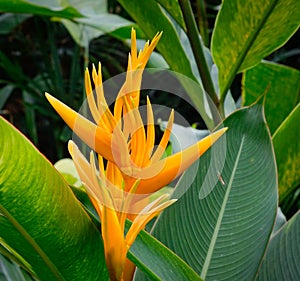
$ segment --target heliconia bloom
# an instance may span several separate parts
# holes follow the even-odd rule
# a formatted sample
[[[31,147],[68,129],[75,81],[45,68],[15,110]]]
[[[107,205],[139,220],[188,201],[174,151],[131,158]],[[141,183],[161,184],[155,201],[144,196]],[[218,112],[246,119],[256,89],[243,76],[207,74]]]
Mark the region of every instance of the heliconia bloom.
[[[91,79],[87,69],[85,73],[85,85],[88,103],[94,122],[90,121],[50,95],[46,93],[46,97],[54,108],[72,130],[87,144],[100,155],[111,162],[117,165],[124,177],[125,181],[125,190],[130,188],[136,179],[140,177],[140,183],[135,193],[151,193],[156,191],[170,182],[184,171],[195,161],[225,132],[225,128],[218,131],[183,151],[163,159],[161,159],[168,143],[171,132],[174,119],[174,111],[171,112],[168,124],[160,143],[154,151],[155,132],[154,129],[154,120],[151,103],[147,98],[147,128],[145,131],[143,122],[138,109],[140,93],[140,88],[142,77],[142,73],[147,62],[162,33],[157,34],[149,45],[148,41],[143,50],[137,54],[135,32],[133,29],[131,52],[128,59],[128,68],[126,76],[126,80],[116,100],[113,113],[109,110],[103,91],[101,71],[101,66],[99,63],[98,72],[93,65],[92,78],[95,86],[96,100],[93,93]]]
[[[152,52],[158,43],[161,33],[156,34],[151,43],[147,42],[143,50],[137,53],[135,31],[132,29],[131,40],[131,51],[129,55],[126,79],[116,99],[113,112],[110,110],[104,95],[100,63],[97,70],[93,65],[92,76],[92,81],[88,70],[85,73],[85,85],[87,100],[93,120],[89,120],[47,93],[46,98],[71,129],[88,145],[95,151],[90,154],[89,162],[82,154],[73,142],[69,141],[69,150],[81,179],[94,206],[100,218],[107,266],[110,273],[111,280],[129,280],[124,274],[127,266],[126,257],[128,250],[138,234],[152,218],[165,208],[174,203],[175,199],[169,200],[169,194],[162,195],[151,203],[149,199],[150,195],[168,184],[181,174],[192,164],[225,132],[227,128],[220,129],[186,149],[170,156],[163,157],[172,131],[175,112],[171,111],[166,128],[158,146],[155,148],[154,116],[149,98],[147,98],[147,121],[144,125],[139,108],[140,90],[143,71]],[[124,231],[126,217],[132,220],[132,225],[124,237]],[[98,154],[96,163],[94,152]],[[103,157],[107,161],[104,166]],[[93,93],[92,82],[95,88]]]
[[[101,220],[101,227],[107,266],[110,273],[111,280],[123,280],[123,275],[126,268],[126,256],[129,249],[138,234],[152,218],[153,218],[161,211],[176,201],[176,199],[168,200],[169,194],[164,194],[152,202],[147,201],[142,207],[135,208],[134,205],[136,200],[135,195],[135,191],[139,184],[139,179],[134,183],[128,192],[123,191],[122,186],[114,185],[110,180],[108,174],[110,174],[109,167],[105,172],[102,157],[98,155],[98,169],[96,166],[94,154],[91,151],[89,163],[73,142],[69,141],[69,150],[79,175],[96,210]],[[138,212],[133,218],[131,226],[124,237],[125,225],[125,221],[127,217],[133,210]],[[120,179],[116,175],[117,181]]]

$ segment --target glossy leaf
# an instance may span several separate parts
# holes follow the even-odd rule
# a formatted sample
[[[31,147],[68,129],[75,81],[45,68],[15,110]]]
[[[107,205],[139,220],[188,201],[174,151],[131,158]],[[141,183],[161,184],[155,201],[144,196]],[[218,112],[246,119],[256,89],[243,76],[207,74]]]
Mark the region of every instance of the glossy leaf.
[[[251,1],[231,0],[224,0],[220,11],[217,17],[216,23],[212,38],[212,53],[219,70],[219,82],[221,98],[224,98],[236,74],[259,63],[259,61],[283,45],[297,29],[300,23],[300,1],[296,0],[269,0],[261,1],[255,0]]]
[[[63,3],[61,6],[59,3],[60,1],[56,1],[48,0],[37,2],[22,0],[18,0],[12,1],[0,0],[0,12],[16,13],[29,14],[33,14],[31,13],[47,16],[55,16],[59,17],[66,18],[82,17],[83,15],[75,8],[72,5],[69,1],[62,1]]]
[[[297,106],[285,120],[278,129],[273,136],[273,141],[277,164],[278,173],[279,193],[280,203],[299,186],[300,182],[300,145],[299,141],[300,137],[300,132],[299,128],[300,120],[300,102]]]
[[[189,267],[186,263],[166,247],[150,235],[143,230],[138,236],[135,242],[131,248],[128,256],[131,260],[135,262],[140,269],[150,277],[150,280],[162,280],[167,281],[182,280],[186,280],[201,281],[202,279],[197,275],[193,269]],[[139,272],[134,280],[146,280],[145,275]]]
[[[186,35],[180,27],[180,26],[170,20],[169,16],[165,13],[157,2],[153,0],[144,1],[132,0],[134,1],[117,0],[137,23],[146,35],[147,38],[151,38],[159,31],[163,31],[163,35],[160,40],[157,46],[158,50],[172,70],[180,75],[173,75],[180,79],[179,80],[204,120],[208,128],[212,129],[214,125],[211,114],[207,112],[208,105],[207,103],[205,94],[198,71],[195,67],[195,61]],[[185,78],[179,77],[182,74]],[[197,84],[196,88],[193,84]],[[188,79],[192,79],[189,82]]]
[[[242,89],[243,105],[249,105],[256,101],[264,92],[266,94],[265,113],[267,122],[272,135],[279,126],[290,113],[298,102],[300,91],[300,71],[286,66],[270,62],[265,61],[246,71],[243,76],[243,85]]]
[[[254,105],[237,111],[225,120],[223,125],[229,128],[225,135],[207,152],[200,159],[196,176],[191,186],[183,195],[181,189],[185,190],[187,183],[193,175],[193,171],[189,169],[179,182],[175,192],[174,197],[182,195],[177,203],[166,210],[160,217],[152,233],[167,246],[181,257],[198,272],[204,280],[253,280],[257,272],[271,234],[277,211],[277,186],[275,161],[270,137],[265,123],[261,104]],[[218,167],[218,163],[223,161],[223,165]]]
[[[299,266],[300,254],[300,213],[299,211],[287,222],[275,235],[271,240],[269,245],[268,250],[264,259],[258,276],[257,281],[275,281],[288,280],[293,281],[300,280],[300,270]]]
[[[33,273],[41,280],[49,281],[54,280],[107,280],[107,270],[105,265],[102,240],[100,234],[63,179],[53,167],[29,142],[26,138],[2,118],[0,118],[0,203],[0,221],[1,253],[5,249],[18,259],[19,263]]]
[[[152,38],[158,31],[163,31],[163,35],[160,40],[157,48],[170,66],[172,70],[181,73],[194,80],[196,80],[192,72],[189,61],[181,44],[179,38],[177,34],[174,26],[158,4],[153,0],[145,1],[141,2],[137,0],[129,1],[121,0],[117,0],[137,23],[140,27],[145,33],[148,38]]]
[[[181,27],[181,28],[185,30],[186,28],[182,13],[179,5],[178,0],[156,0],[156,2],[158,2],[174,19]]]

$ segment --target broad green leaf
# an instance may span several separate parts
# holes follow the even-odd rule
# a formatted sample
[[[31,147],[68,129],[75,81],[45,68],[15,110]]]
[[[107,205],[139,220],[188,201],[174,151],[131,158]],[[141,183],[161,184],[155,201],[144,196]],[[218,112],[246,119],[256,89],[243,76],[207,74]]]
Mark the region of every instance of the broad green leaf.
[[[41,280],[49,281],[54,280],[107,280],[108,277],[104,259],[102,238],[100,234],[63,179],[48,161],[14,128],[1,117],[0,122],[0,210],[1,214],[0,221],[1,252],[5,249],[13,254],[17,260]]]
[[[47,16],[54,16],[58,17],[67,18],[82,17],[83,15],[75,8],[70,4],[68,0],[61,1],[57,0],[46,0],[42,1],[34,0],[30,1],[22,0],[6,1],[8,0],[0,0],[0,12],[5,13],[5,12],[12,13],[33,14],[37,14]]]
[[[178,3],[178,0],[156,0],[156,2],[158,2],[174,19],[181,27],[182,29],[186,30],[186,28],[182,13],[180,7]]]
[[[300,125],[300,102],[296,107],[285,120],[278,129],[273,136],[273,143],[276,156],[277,165],[278,173],[279,195],[280,201],[281,202],[300,185],[300,145],[299,141],[300,137],[299,123]]]
[[[225,135],[207,152],[200,159],[196,176],[191,186],[183,195],[181,189],[185,190],[187,183],[193,175],[192,169],[187,170],[179,182],[175,192],[174,197],[182,195],[176,204],[170,207],[163,212],[154,228],[153,234],[167,246],[185,260],[204,280],[253,280],[257,272],[271,234],[277,211],[277,189],[275,161],[270,136],[264,120],[262,105],[257,104],[237,111],[225,120],[223,125],[229,128]],[[223,166],[215,168],[221,162],[224,161]]]
[[[272,135],[279,126],[290,113],[298,102],[300,94],[300,71],[295,69],[271,62],[265,61],[246,71],[243,76],[243,91],[242,95],[243,99],[243,105],[249,105],[256,101],[263,93],[266,93],[265,113],[268,125]]]
[[[299,266],[300,254],[300,213],[299,211],[287,222],[275,235],[271,240],[269,244],[267,252],[260,269],[257,281],[277,281],[288,280],[293,281],[300,280],[300,270]]]
[[[137,23],[144,32],[148,38],[152,38],[157,32],[163,31],[163,35],[157,47],[157,48],[163,56],[168,64],[170,65],[171,69],[175,71],[185,75],[191,79],[196,80],[192,72],[189,61],[185,52],[180,42],[179,38],[173,25],[167,16],[162,10],[160,6],[153,0],[145,1],[141,2],[137,0],[129,1],[121,0],[117,0]]]
[[[166,281],[183,280],[194,280],[192,281],[203,280],[195,272],[192,268],[188,266],[185,262],[157,240],[143,230],[138,236],[132,247],[131,247],[128,255],[129,259],[135,263],[151,280],[162,280]],[[145,275],[139,272],[134,280],[145,280]]]
[[[147,38],[152,38],[158,31],[163,31],[163,34],[157,46],[157,48],[166,61],[170,68],[172,70],[176,73],[181,74],[190,79],[190,81],[180,78],[178,74],[177,77],[191,99],[199,113],[200,113],[206,124],[211,129],[215,126],[211,116],[207,112],[208,105],[206,99],[203,87],[197,73],[193,71],[194,58],[190,58],[190,45],[188,49],[184,46],[185,44],[178,34],[184,31],[181,30],[177,31],[180,27],[174,24],[166,13],[162,9],[158,3],[153,0],[144,1],[132,0],[134,1],[117,0],[136,22],[146,35]],[[198,87],[194,87],[193,83],[197,83]],[[187,38],[186,34],[183,38]]]
[[[214,60],[218,67],[219,71],[219,81],[221,97],[223,100],[236,74],[259,63],[261,60],[284,44],[298,28],[300,23],[300,1],[296,0],[267,0],[261,1],[255,0],[251,1],[233,0],[224,0],[220,11],[217,17],[216,23],[212,38],[212,52]]]

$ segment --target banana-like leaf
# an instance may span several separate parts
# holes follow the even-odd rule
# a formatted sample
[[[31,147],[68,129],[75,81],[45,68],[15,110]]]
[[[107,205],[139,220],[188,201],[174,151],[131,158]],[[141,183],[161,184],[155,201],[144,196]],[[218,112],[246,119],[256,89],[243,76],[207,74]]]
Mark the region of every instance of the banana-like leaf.
[[[131,248],[128,256],[150,279],[148,280],[162,280],[166,281],[183,280],[187,280],[200,281],[202,280],[198,274],[181,259],[166,247],[150,235],[143,230],[138,236],[135,242]],[[134,281],[141,280],[146,280],[146,276],[139,271]]]
[[[172,69],[173,70],[180,73],[185,75],[190,78],[196,81],[196,79],[192,72],[190,64],[186,54],[180,42],[180,40],[174,26],[169,19],[167,15],[163,12],[161,8],[156,1],[152,0],[142,2],[137,0],[130,1],[122,0],[117,0],[132,17],[136,21],[140,27],[145,33],[148,38],[152,38],[158,31],[163,31],[163,35],[157,47],[157,48],[163,56]]]
[[[182,195],[177,203],[163,212],[154,228],[153,234],[167,246],[185,260],[204,280],[254,280],[271,234],[277,211],[277,184],[275,160],[270,136],[264,120],[262,104],[258,103],[253,106],[236,111],[225,120],[223,125],[229,128],[225,135],[207,152],[200,158],[198,170],[195,179],[190,187],[183,195],[181,189],[186,189],[186,184],[190,179],[192,169],[188,169],[176,187],[175,195]],[[214,168],[219,162],[223,163],[223,167]],[[213,156],[213,148],[217,152]]]
[[[272,135],[279,126],[295,107],[297,105],[300,94],[300,71],[293,68],[270,62],[264,61],[254,67],[246,71],[243,75],[243,85],[242,89],[243,105],[249,105],[256,101],[263,93],[266,93],[265,113],[267,122]]]
[[[186,28],[182,13],[182,12],[179,5],[178,0],[156,0],[163,8],[167,10],[167,11],[181,27],[182,29],[186,30]]]
[[[300,137],[300,132],[299,128],[300,120],[300,102],[291,113],[285,120],[278,129],[273,136],[273,140],[274,148],[276,156],[278,173],[279,195],[280,203],[300,185],[300,145],[299,141]]]
[[[130,30],[135,24],[115,14],[111,14],[107,12],[107,1],[105,0],[68,1],[56,1],[52,0],[40,1],[40,3],[33,3],[32,1],[20,0],[10,1],[0,0],[0,12],[17,13],[24,13],[54,17],[52,18],[63,23],[75,41],[80,45],[84,47],[88,46],[90,40],[103,34],[115,32],[119,29],[126,29],[129,36],[130,34]]]
[[[269,244],[267,252],[260,269],[257,281],[280,281],[284,280],[295,281],[300,280],[300,270],[299,266],[300,254],[300,211],[297,212],[284,226],[274,235]]]
[[[217,17],[216,23],[212,38],[212,54],[219,71],[219,82],[221,98],[224,98],[236,74],[259,63],[261,60],[284,44],[298,28],[300,23],[300,1],[296,0],[254,0],[250,1],[234,0],[224,0],[220,11]]]
[[[0,118],[0,231],[0,251],[8,256],[8,252],[16,258],[21,265],[41,280],[49,281],[54,280],[107,280],[108,276],[105,263],[101,235],[79,203],[60,174],[54,168],[33,146],[29,141],[7,122],[2,118]]]

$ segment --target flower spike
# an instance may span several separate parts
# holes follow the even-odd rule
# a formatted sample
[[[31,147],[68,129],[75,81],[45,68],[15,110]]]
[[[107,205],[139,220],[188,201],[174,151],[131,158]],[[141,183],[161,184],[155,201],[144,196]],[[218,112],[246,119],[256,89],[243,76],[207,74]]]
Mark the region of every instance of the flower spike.
[[[176,202],[176,199],[170,199],[170,195],[165,193],[155,200],[151,200],[151,194],[157,191],[171,182],[188,168],[226,132],[226,127],[215,132],[180,152],[164,158],[164,154],[170,138],[174,121],[174,110],[171,111],[167,127],[158,145],[155,150],[155,132],[153,110],[148,96],[147,99],[147,121],[144,125],[139,107],[141,82],[143,71],[162,34],[158,32],[151,42],[147,42],[142,50],[138,52],[136,44],[136,32],[132,28],[131,37],[131,51],[128,57],[128,64],[125,82],[119,92],[115,102],[113,111],[110,110],[104,95],[100,62],[97,69],[93,64],[92,74],[85,70],[85,85],[87,101],[93,120],[88,120],[46,92],[46,97],[53,107],[75,134],[92,149],[89,162],[73,141],[69,141],[68,148],[82,182],[91,201],[100,218],[102,235],[106,262],[111,281],[130,281],[133,275],[134,265],[126,257],[129,249],[134,242],[139,232],[145,227],[147,223],[167,207]],[[125,220],[129,218],[132,222],[130,229],[125,233]],[[96,86],[94,91],[92,85]]]

